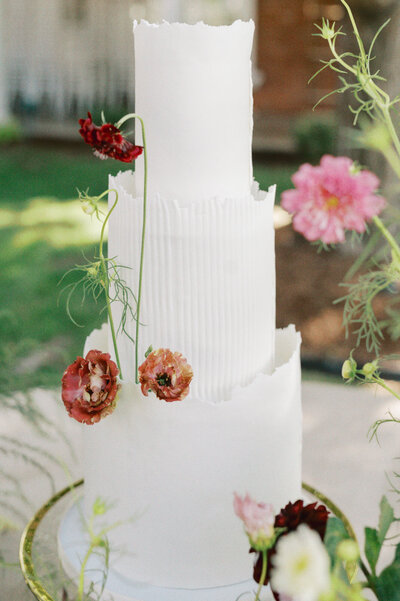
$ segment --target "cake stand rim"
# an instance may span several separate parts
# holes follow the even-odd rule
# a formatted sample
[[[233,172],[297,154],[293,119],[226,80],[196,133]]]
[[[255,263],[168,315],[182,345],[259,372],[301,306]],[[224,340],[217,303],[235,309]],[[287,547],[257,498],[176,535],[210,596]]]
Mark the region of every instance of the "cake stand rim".
[[[51,509],[65,496],[83,485],[84,479],[82,478],[65,487],[56,493],[43,505],[36,511],[23,530],[20,541],[19,550],[19,561],[22,573],[26,584],[38,601],[58,601],[49,594],[44,585],[37,576],[32,556],[32,548],[35,535],[40,524],[47,513]],[[350,521],[340,508],[323,493],[318,489],[302,481],[302,489],[307,492],[320,501],[330,510],[333,515],[341,520],[349,537],[358,543],[356,535]]]

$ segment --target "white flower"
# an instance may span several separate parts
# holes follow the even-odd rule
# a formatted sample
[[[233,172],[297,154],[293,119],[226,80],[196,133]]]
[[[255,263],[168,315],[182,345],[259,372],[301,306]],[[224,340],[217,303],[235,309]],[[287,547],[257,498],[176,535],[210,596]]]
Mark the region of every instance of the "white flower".
[[[322,593],[326,593],[330,588],[330,559],[321,539],[318,534],[303,523],[295,531],[281,537],[277,544],[276,553],[272,558],[271,586],[273,590],[296,601],[316,601]]]

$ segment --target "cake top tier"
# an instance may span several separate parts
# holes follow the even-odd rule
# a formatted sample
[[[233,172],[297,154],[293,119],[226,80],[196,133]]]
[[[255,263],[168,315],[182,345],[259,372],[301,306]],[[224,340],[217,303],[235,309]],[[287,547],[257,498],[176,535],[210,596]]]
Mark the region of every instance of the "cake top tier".
[[[190,202],[212,197],[235,198],[247,195],[251,187],[252,177],[251,145],[252,139],[252,103],[251,52],[255,23],[238,21],[229,26],[214,27],[199,23],[195,25],[162,23],[158,25],[134,21],[135,56],[135,110],[144,119],[147,139],[149,174],[149,195],[158,194],[166,198]],[[143,161],[137,163],[139,187],[143,177]]]

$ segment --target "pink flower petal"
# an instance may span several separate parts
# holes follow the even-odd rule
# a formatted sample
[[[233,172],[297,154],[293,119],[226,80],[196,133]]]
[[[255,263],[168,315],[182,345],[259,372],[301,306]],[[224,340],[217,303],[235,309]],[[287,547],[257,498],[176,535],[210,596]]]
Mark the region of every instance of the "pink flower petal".
[[[293,215],[293,226],[295,230],[301,233],[310,241],[320,240],[327,244],[337,243],[345,241],[345,230],[353,230],[357,232],[365,231],[367,221],[378,215],[385,205],[385,199],[376,194],[380,182],[376,175],[367,170],[352,173],[353,162],[348,157],[335,157],[325,154],[316,168],[308,164],[302,165],[292,178],[295,188],[282,193],[282,207]]]

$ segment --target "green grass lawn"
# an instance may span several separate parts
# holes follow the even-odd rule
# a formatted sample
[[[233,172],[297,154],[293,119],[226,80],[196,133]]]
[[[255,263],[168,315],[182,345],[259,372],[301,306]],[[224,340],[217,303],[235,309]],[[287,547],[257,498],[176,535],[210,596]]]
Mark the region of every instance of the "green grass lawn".
[[[2,366],[1,392],[5,394],[38,386],[51,387],[58,385],[65,367],[81,353],[84,339],[93,328],[99,326],[105,319],[104,313],[100,314],[101,305],[89,300],[82,305],[77,297],[71,306],[77,321],[84,326],[77,328],[67,317],[63,295],[59,299],[60,289],[59,282],[64,273],[74,265],[84,263],[93,256],[99,232],[99,224],[82,213],[77,199],[76,188],[83,190],[89,188],[90,194],[98,194],[107,188],[107,175],[125,168],[122,164],[111,161],[101,161],[94,158],[89,149],[51,148],[22,144],[6,149],[0,148],[0,233],[1,258],[0,279],[0,359]],[[267,167],[255,165],[255,176],[264,189],[277,182],[279,191],[290,186],[291,167]]]

